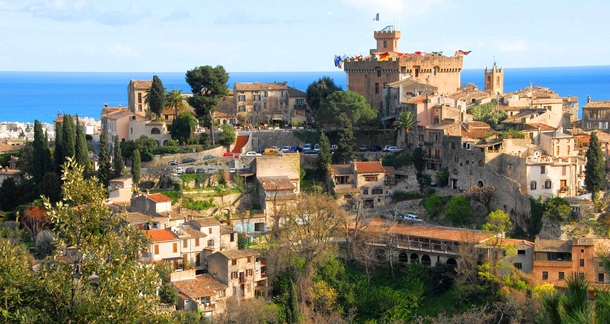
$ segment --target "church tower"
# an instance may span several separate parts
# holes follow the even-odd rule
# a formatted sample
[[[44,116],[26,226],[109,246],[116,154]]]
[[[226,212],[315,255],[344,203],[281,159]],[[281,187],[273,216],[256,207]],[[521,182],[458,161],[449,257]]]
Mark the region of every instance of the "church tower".
[[[486,66],[485,73],[485,84],[484,91],[490,93],[494,95],[498,94],[501,95],[503,94],[504,86],[504,70],[497,67],[496,62],[494,64],[490,71]]]

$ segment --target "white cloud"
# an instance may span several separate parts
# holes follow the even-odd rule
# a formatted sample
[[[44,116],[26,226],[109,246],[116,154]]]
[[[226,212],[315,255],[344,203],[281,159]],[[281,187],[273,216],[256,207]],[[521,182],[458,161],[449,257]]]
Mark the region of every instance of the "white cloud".
[[[328,15],[332,15],[332,11],[329,11],[325,13]]]
[[[378,12],[380,13],[380,19],[385,19],[384,14],[393,17],[399,16],[403,18],[411,16],[417,16],[425,13],[431,9],[431,7],[439,5],[444,0],[427,0],[423,1],[419,0],[387,0],[381,1],[359,0],[340,0],[345,5],[355,7],[374,14]]]
[[[505,52],[521,52],[527,50],[529,47],[527,43],[525,41],[521,40],[514,40],[516,41],[498,42],[494,42],[494,43],[493,47],[497,50]]]
[[[108,54],[116,57],[131,58],[139,57],[139,56],[136,52],[132,51],[130,47],[129,46],[117,45],[111,45],[107,46],[106,51]]]

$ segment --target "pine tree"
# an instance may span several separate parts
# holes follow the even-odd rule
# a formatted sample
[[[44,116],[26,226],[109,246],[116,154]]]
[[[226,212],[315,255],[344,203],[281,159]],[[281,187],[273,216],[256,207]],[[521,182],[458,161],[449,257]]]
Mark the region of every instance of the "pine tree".
[[[114,146],[113,151],[114,151],[113,166],[114,171],[113,174],[113,178],[117,178],[120,177],[125,166],[123,159],[119,140],[119,136],[115,136]]]
[[[339,138],[338,149],[334,154],[335,158],[335,162],[340,163],[348,163],[353,160],[355,156],[354,147],[354,137],[353,133],[352,124],[345,114],[340,114],[340,125],[338,129],[338,134]]]
[[[597,200],[598,192],[603,188],[605,175],[605,159],[595,130],[591,135],[590,144],[586,154],[587,160],[585,174],[585,183],[587,190],[592,193],[592,198],[595,202]]]
[[[55,139],[54,164],[54,169],[56,174],[61,174],[64,157],[63,152],[63,133],[62,129],[63,127],[62,123],[55,123]]]
[[[330,144],[328,138],[322,129],[319,140],[319,150],[317,160],[317,166],[318,170],[322,175],[326,174],[328,166],[330,165],[332,157],[330,150]]]
[[[82,130],[78,119],[78,115],[76,115],[76,143],[75,148],[76,162],[80,165],[84,166],[85,173],[88,172],[90,162],[88,154],[88,148],[86,140],[85,135]]]
[[[135,149],[133,153],[132,161],[132,165],[131,172],[133,176],[133,182],[136,188],[138,188],[138,186],[141,176],[141,160],[140,153],[138,149]]]
[[[98,159],[99,168],[98,171],[98,178],[101,184],[106,188],[108,186],[111,174],[110,169],[111,168],[110,161],[110,157],[108,139],[108,133],[104,130],[100,136],[100,151]]]
[[[76,144],[74,125],[73,120],[71,115],[64,115],[63,121],[62,134],[62,150],[64,161],[66,157],[75,157],[75,142]]]

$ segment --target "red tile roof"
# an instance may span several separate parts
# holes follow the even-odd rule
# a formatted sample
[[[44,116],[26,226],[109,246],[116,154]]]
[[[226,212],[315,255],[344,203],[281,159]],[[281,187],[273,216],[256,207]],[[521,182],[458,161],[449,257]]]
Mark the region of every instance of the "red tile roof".
[[[385,168],[385,173],[386,175],[390,175],[395,173],[395,171],[394,167],[390,166],[383,166],[384,170]]]
[[[217,293],[216,291],[228,288],[228,287],[208,274],[195,276],[195,279],[172,282],[173,285],[187,296],[193,299],[198,299],[198,298],[215,296]]]
[[[262,186],[264,190],[295,190],[296,188],[294,184],[290,180],[287,176],[267,176],[265,177],[259,177],[257,178],[259,182]]]
[[[134,87],[136,89],[147,89],[151,87],[152,85],[152,80],[130,80],[130,82]]]
[[[379,160],[375,162],[356,162],[356,166],[358,174],[359,173],[385,173],[386,171]]]
[[[488,237],[488,233],[481,231],[453,228],[422,225],[418,225],[396,224],[387,231],[388,234],[395,234],[415,236],[433,239],[454,241],[459,242],[472,242],[483,243]]]
[[[172,200],[164,195],[160,193],[156,193],[158,194],[148,194],[147,197],[155,202],[159,203],[164,202],[171,202]]]
[[[149,238],[151,242],[164,242],[178,240],[178,239],[170,230],[164,229],[162,230],[147,230],[143,231],[148,238]]]

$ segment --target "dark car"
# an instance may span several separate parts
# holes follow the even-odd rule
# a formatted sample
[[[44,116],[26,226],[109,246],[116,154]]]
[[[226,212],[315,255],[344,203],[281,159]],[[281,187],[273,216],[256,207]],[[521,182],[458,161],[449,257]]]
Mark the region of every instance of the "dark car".
[[[196,159],[194,158],[186,158],[182,160],[183,165],[184,164],[188,163],[192,163],[196,162]]]
[[[304,149],[298,146],[293,146],[289,149],[292,151],[297,152],[302,152],[303,150]]]
[[[369,151],[374,152],[378,152],[382,151],[382,147],[379,145],[372,145],[369,147]]]
[[[172,166],[177,166],[180,164],[176,161],[172,161],[167,165]]]
[[[195,172],[195,168],[191,167],[187,167],[189,168],[186,168],[185,173],[190,174],[194,174]]]
[[[205,173],[206,171],[206,169],[204,168],[197,168],[196,171],[196,173]]]
[[[367,145],[362,145],[360,146],[359,147],[359,151],[362,152],[366,152],[368,148]]]

